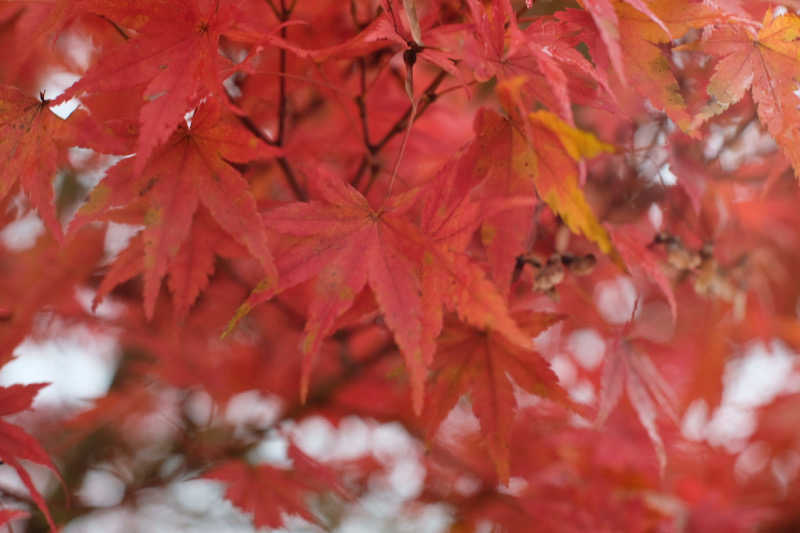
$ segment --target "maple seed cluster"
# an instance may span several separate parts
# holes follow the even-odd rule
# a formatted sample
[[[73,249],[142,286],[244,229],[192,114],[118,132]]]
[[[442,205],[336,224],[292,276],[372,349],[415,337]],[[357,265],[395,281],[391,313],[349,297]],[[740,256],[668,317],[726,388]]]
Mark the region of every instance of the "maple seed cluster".
[[[719,265],[713,254],[713,245],[705,242],[699,250],[693,250],[685,246],[679,237],[664,231],[655,234],[652,245],[662,245],[666,252],[667,266],[674,270],[674,276],[679,280],[684,278],[690,274],[694,275],[693,287],[698,294],[720,299],[733,304],[733,312],[738,321],[744,317],[744,307],[746,303],[746,292],[744,288],[747,277],[747,256],[744,252],[730,267],[724,268]]]
[[[519,271],[527,264],[534,268],[534,280],[532,286],[534,290],[546,293],[552,296],[556,295],[555,289],[564,279],[567,271],[577,276],[590,275],[597,261],[593,253],[577,256],[566,253],[562,254],[554,253],[544,261],[534,253],[529,253],[517,258],[517,264]]]

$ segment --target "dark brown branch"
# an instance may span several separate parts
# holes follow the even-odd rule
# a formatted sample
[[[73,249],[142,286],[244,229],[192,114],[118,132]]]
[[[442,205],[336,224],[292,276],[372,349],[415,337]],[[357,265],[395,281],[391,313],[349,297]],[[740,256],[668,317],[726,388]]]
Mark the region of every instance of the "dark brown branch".
[[[283,173],[287,183],[298,200],[303,201],[307,201],[307,196],[305,192],[298,182],[295,173],[284,156],[279,156],[276,160]],[[277,146],[277,142],[271,139],[253,122],[251,118],[247,116],[237,115],[238,119],[243,126],[255,136],[265,143],[271,146]]]
[[[287,96],[286,79],[287,61],[286,50],[282,48],[279,51],[279,67],[278,80],[279,86],[278,123],[275,138],[271,138],[262,131],[260,127],[248,116],[237,115],[238,120],[250,132],[268,145],[282,148],[284,144],[287,113]],[[289,186],[298,200],[307,201],[307,195],[299,183],[295,173],[285,156],[279,156],[276,160]],[[287,9],[285,5],[285,0],[281,0],[280,11],[271,0],[266,0],[280,22],[284,23],[289,19],[294,3]],[[285,40],[287,35],[287,29],[284,25],[280,31],[281,38]]]
[[[101,18],[105,20],[112,25],[117,32],[122,36],[124,40],[129,40],[130,36],[115,22],[109,18],[103,15],[97,15]]]
[[[282,74],[278,77],[279,87],[278,120],[276,140],[277,146],[283,146],[285,131],[287,99],[286,89],[287,81],[285,75],[287,68],[287,52],[285,48],[279,48],[279,72]],[[281,9],[280,22],[283,24],[288,20],[290,13],[285,6],[284,0],[281,0]],[[280,36],[282,40],[286,40],[288,28],[284,25],[280,30]]]
[[[298,182],[295,174],[285,157],[282,156],[277,159],[278,164],[283,172],[288,184],[299,201],[307,201],[307,196],[305,192]]]
[[[275,145],[279,147],[283,147],[285,138],[287,107],[287,81],[286,77],[287,65],[287,52],[285,48],[279,48],[279,90],[278,119],[277,132],[275,140]],[[307,196],[304,190],[300,187],[295,174],[286,158],[282,156],[278,158],[278,163],[283,172],[288,183],[297,198],[302,201],[307,200]],[[282,24],[288,21],[295,4],[294,3],[287,9],[285,0],[281,0],[280,5],[280,12],[279,19]],[[281,39],[286,40],[288,27],[284,26],[280,29]]]
[[[279,20],[281,16],[280,12],[272,1],[273,0],[265,0],[266,2],[272,10],[275,15]]]
[[[358,63],[360,74],[360,85],[361,89],[360,94],[355,97],[362,129],[363,142],[370,154],[374,155],[376,151],[376,147],[371,143],[369,134],[365,99],[366,99],[367,86],[366,81],[366,64],[364,58],[359,58]]]

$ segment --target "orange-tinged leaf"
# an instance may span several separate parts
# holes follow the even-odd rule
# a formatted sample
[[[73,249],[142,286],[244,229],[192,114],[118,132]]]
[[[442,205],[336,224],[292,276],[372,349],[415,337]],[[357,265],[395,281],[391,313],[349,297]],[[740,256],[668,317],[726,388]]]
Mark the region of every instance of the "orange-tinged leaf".
[[[422,194],[423,201],[421,228],[427,239],[422,243],[425,249],[422,264],[423,320],[427,338],[435,338],[441,331],[444,309],[455,312],[462,321],[481,329],[489,328],[506,336],[508,340],[524,348],[530,348],[531,337],[519,328],[512,317],[506,299],[516,258],[525,248],[532,224],[532,209],[536,202],[532,169],[535,163],[522,138],[514,135],[507,121],[497,114],[484,109],[475,118],[476,138],[457,159],[448,163]],[[488,279],[483,267],[476,263],[465,251],[475,231],[483,223],[481,237],[486,248],[493,280]],[[424,350],[426,362],[435,349],[430,347]],[[493,228],[503,228],[503,232],[494,232]]]
[[[619,37],[626,76],[629,86],[651,102],[656,107],[663,110],[684,131],[691,130],[691,122],[681,90],[667,57],[658,46],[681,37],[690,29],[702,27],[723,20],[723,14],[705,3],[688,0],[671,0],[667,2],[646,2],[639,0],[615,0],[614,4],[618,22]],[[607,25],[612,22],[610,18],[590,4],[586,4],[595,17],[601,17]]]
[[[747,90],[751,89],[753,99],[757,103],[759,119],[782,147],[794,166],[796,175],[800,175],[800,153],[797,142],[795,126],[800,117],[798,107],[800,100],[795,93],[797,86],[797,71],[800,66],[800,16],[789,12],[777,16],[773,10],[768,10],[764,17],[763,23],[758,33],[742,25],[725,25],[714,29],[707,38],[690,46],[719,58],[715,66],[715,72],[708,85],[707,90],[712,99],[694,120],[694,127],[725,110],[739,101]]]
[[[480,200],[480,214],[486,215],[493,201],[517,197],[535,198],[536,158],[534,153],[528,149],[525,139],[508,126],[508,122],[495,113],[482,108],[476,117],[474,126],[477,136],[468,150],[461,159],[460,166],[464,166],[483,182],[478,193]],[[518,256],[525,252],[533,221],[533,203],[531,205],[504,210],[483,220],[481,236],[487,252],[492,276],[501,291],[507,293],[511,284],[512,273]]]
[[[643,14],[651,21],[666,33],[668,37],[673,38],[668,27],[650,7],[644,0],[625,0],[623,1]]]
[[[581,234],[598,245],[601,250],[612,258],[618,265],[623,266],[607,232],[597,219],[579,187],[578,177],[579,169],[578,163],[584,157],[594,157],[605,152],[612,152],[614,147],[600,141],[593,135],[569,125],[555,115],[546,111],[538,111],[521,118],[527,140],[513,127],[512,122],[498,117],[493,120],[502,122],[500,126],[509,130],[511,136],[517,138],[512,144],[521,154],[516,156],[528,174],[532,176],[538,194],[564,221],[573,232]],[[513,80],[499,87],[507,106],[513,109],[520,109],[520,96],[518,92],[521,80]]]
[[[501,334],[511,343],[526,349],[531,347],[532,338],[517,325],[511,314],[506,300],[491,281],[486,276],[482,268],[471,260],[464,254],[443,251],[435,255],[436,260],[434,267],[446,289],[444,299],[447,307],[455,312],[465,322],[481,329],[489,329]]]

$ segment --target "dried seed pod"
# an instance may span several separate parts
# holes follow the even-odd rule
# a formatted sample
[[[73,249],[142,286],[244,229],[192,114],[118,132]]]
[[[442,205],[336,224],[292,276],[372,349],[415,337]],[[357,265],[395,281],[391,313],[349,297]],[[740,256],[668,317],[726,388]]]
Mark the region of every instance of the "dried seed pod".
[[[665,231],[660,231],[654,236],[652,244],[664,244],[674,242],[677,238]]]
[[[539,270],[534,279],[533,286],[534,290],[545,292],[551,291],[555,287],[562,282],[565,276],[565,271],[560,254],[553,254],[547,261],[547,263]]]
[[[704,243],[699,252],[702,259],[705,260],[713,257],[713,253],[714,249],[713,243],[708,242]]]
[[[532,252],[528,252],[528,253],[521,255],[517,258],[518,263],[525,264],[529,264],[535,268],[539,269],[544,266],[545,262],[539,255]]]
[[[683,243],[680,238],[665,231],[661,231],[655,235],[651,245],[664,244],[667,254],[667,262],[674,268],[680,271],[694,270],[699,267],[706,257],[710,257],[713,250],[710,244],[706,244],[700,252],[696,252],[687,248]]]
[[[591,253],[583,256],[574,256],[567,254],[562,255],[561,259],[563,264],[568,268],[571,273],[577,276],[582,276],[590,274],[593,271],[597,261],[595,256]]]
[[[667,261],[675,268],[681,270],[693,270],[699,267],[703,261],[701,255],[697,252],[687,249],[679,239],[675,238],[675,240],[666,244],[667,254]]]

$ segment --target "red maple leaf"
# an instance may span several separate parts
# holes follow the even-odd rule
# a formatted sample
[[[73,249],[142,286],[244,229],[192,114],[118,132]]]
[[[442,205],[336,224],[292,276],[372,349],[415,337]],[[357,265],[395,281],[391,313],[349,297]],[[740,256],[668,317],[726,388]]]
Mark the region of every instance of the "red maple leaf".
[[[250,465],[242,461],[231,461],[217,467],[206,473],[204,477],[223,481],[227,485],[226,498],[243,511],[252,514],[255,526],[277,528],[283,524],[282,513],[296,514],[311,521],[316,520],[307,508],[306,495],[309,491],[331,490],[348,499],[349,494],[338,481],[333,471],[325,465],[319,463],[305,454],[291,442],[289,449],[289,458],[294,462],[291,469],[277,467],[265,464],[257,465]],[[273,496],[265,499],[266,493]]]
[[[137,86],[143,86],[139,136],[136,151],[135,172],[142,171],[156,148],[169,139],[175,128],[181,124],[184,115],[212,95],[218,95],[223,91],[222,80],[232,73],[232,63],[219,53],[219,40],[225,34],[252,41],[264,38],[245,24],[253,19],[237,2],[204,0],[199,2],[183,0],[165,3],[153,0],[131,3],[85,0],[82,7],[111,21],[120,28],[131,27],[135,29],[125,42],[105,53],[99,63],[90,68],[79,80],[57,99],[57,103],[82,94],[111,91]]]
[[[37,441],[19,426],[0,420],[0,459],[14,468],[29,491],[35,503],[44,514],[53,533],[57,530],[44,499],[35,486],[27,471],[18,459],[24,459],[47,467],[57,475],[63,484],[59,473],[48,455]],[[15,385],[8,387],[0,387],[0,416],[7,416],[30,408],[33,401],[39,390],[47,386],[47,382],[25,385]],[[6,520],[15,518],[18,516],[6,516]]]
[[[573,123],[572,105],[574,97],[581,100],[602,98],[598,93],[597,86],[602,87],[606,94],[612,94],[605,74],[597,69],[574,48],[576,44],[560,21],[539,19],[522,30],[519,26],[509,0],[496,0],[486,7],[476,0],[470,0],[469,5],[476,33],[470,35],[466,45],[465,62],[474,68],[477,79],[483,81],[496,76],[500,82],[519,77],[524,77],[524,93],[527,100],[537,100],[543,102],[568,122]]]
[[[0,257],[0,292],[7,315],[0,325],[0,363],[5,363],[11,358],[14,348],[30,333],[36,318],[43,309],[57,310],[74,306],[75,302],[74,282],[85,280],[93,271],[102,254],[103,232],[96,228],[85,228],[66,241],[61,249],[53,245],[53,240],[47,237],[40,238],[35,247],[17,255],[5,251]]]
[[[0,85],[0,162],[4,168],[0,180],[0,199],[5,198],[18,181],[46,226],[57,239],[61,239],[62,233],[55,207],[53,182],[60,167],[67,165],[67,148],[74,146],[91,147],[107,153],[125,153],[125,144],[109,131],[101,129],[84,110],[75,110],[66,121],[50,111],[51,101],[45,100],[43,92],[39,98],[30,97],[14,87]]]
[[[316,296],[310,306],[302,348],[305,358],[300,397],[306,397],[311,366],[323,339],[332,331],[336,318],[352,306],[355,297],[368,283],[373,292],[386,320],[405,356],[411,379],[415,409],[420,410],[422,403],[422,387],[425,377],[423,346],[422,302],[417,267],[421,260],[421,236],[418,230],[402,216],[413,204],[417,191],[391,197],[381,208],[375,208],[357,191],[333,176],[323,175],[318,181],[318,192],[323,201],[299,202],[282,206],[265,214],[264,223],[270,229],[295,237],[290,245],[278,255],[277,264],[281,278],[278,287],[258,287],[237,315],[242,316],[253,306],[272,297],[275,293],[312,278],[316,278]]]
[[[508,341],[503,335],[489,331],[482,331],[455,321],[448,321],[438,341],[438,347],[432,369],[433,380],[427,393],[426,407],[423,417],[430,434],[435,430],[464,394],[470,393],[472,410],[478,418],[488,451],[502,483],[507,483],[509,478],[509,444],[517,402],[515,398],[512,381],[527,392],[573,406],[565,391],[558,384],[558,379],[549,366],[548,362],[532,349],[523,348]],[[527,332],[534,337],[562,318],[556,315],[529,313],[523,317]]]
[[[481,328],[487,327],[499,331],[519,346],[527,346],[531,339],[517,327],[510,315],[504,299],[479,266],[455,249],[451,249],[446,239],[439,243],[408,220],[406,215],[420,191],[416,189],[390,197],[379,207],[373,207],[363,195],[334,176],[321,175],[315,185],[323,201],[299,202],[277,208],[263,215],[267,228],[291,236],[277,255],[280,284],[276,287],[258,287],[237,313],[232,325],[255,305],[296,284],[315,278],[315,296],[311,303],[302,348],[305,358],[300,398],[305,398],[311,366],[322,340],[333,331],[336,319],[352,306],[355,297],[367,285],[371,288],[388,326],[405,357],[410,379],[414,412],[421,412],[424,379],[435,349],[434,340],[441,330],[442,310],[445,306],[457,312],[462,320]]]
[[[602,425],[619,402],[624,391],[654,447],[662,474],[667,464],[666,451],[656,423],[657,409],[660,408],[677,425],[678,419],[673,390],[647,355],[640,352],[631,344],[629,333],[633,330],[637,305],[635,305],[631,318],[620,332],[604,363],[603,370],[602,389],[599,402],[597,424]]]
[[[209,226],[208,232],[193,235],[193,220],[200,204],[206,208],[217,225],[256,258],[273,284],[277,275],[264,230],[247,182],[229,162],[242,162],[273,157],[279,151],[267,145],[251,134],[230,115],[222,113],[216,105],[204,104],[197,109],[189,125],[181,125],[166,144],[156,151],[140,173],[135,172],[136,158],[123,160],[109,170],[106,177],[94,188],[88,201],[81,209],[71,227],[78,227],[93,219],[108,218],[121,208],[144,204],[142,221],[145,226],[140,241],[134,241],[131,246],[140,246],[144,276],[144,303],[147,316],[152,316],[161,281],[167,272],[171,273],[173,288],[178,296],[177,308],[186,309],[194,299],[208,272],[210,250],[200,251],[216,240],[213,225],[197,224],[196,231]],[[203,261],[192,266],[198,271],[187,270],[185,258],[181,251],[189,238],[207,240],[187,251],[203,256]],[[125,275],[116,272],[112,280],[115,284],[134,276],[136,250],[132,249],[119,258],[128,265]]]

